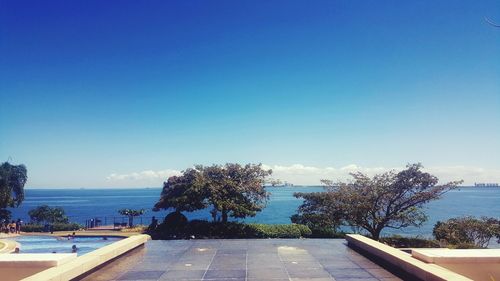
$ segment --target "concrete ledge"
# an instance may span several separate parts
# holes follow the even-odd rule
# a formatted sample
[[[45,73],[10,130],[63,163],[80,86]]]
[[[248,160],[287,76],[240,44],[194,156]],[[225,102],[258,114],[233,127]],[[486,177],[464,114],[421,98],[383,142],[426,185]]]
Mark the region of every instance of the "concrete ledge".
[[[413,249],[411,253],[413,257],[428,263],[500,263],[500,249],[458,249],[436,248],[431,248],[429,249]]]
[[[425,262],[432,263],[473,279],[473,280],[482,281],[500,280],[500,249],[438,249],[416,249],[412,250],[412,256]]]
[[[19,245],[17,242],[10,240],[6,239],[4,240],[0,240],[1,244],[0,250],[0,254],[5,253],[9,253],[14,252],[15,248],[20,246]]]
[[[13,267],[19,268],[36,267],[50,267],[59,266],[68,262],[76,258],[77,254],[76,253],[58,254],[53,254],[49,253],[47,254],[41,253],[23,254],[8,254],[0,255],[0,268]]]
[[[25,281],[55,281],[72,280],[121,255],[147,242],[151,238],[147,235],[136,235],[113,243],[78,257],[73,260],[62,265],[47,269],[23,279]]]
[[[448,280],[453,281],[473,281],[471,279],[434,264],[428,264],[412,257],[411,255],[397,249],[373,240],[360,235],[353,234],[345,235],[349,245],[364,251],[397,269],[402,271],[410,276],[414,277],[413,280],[436,281],[444,281]]]

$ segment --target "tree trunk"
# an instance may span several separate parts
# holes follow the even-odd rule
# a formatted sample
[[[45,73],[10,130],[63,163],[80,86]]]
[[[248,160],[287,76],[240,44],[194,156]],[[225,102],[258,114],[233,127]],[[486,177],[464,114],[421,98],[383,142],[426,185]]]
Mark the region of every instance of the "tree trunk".
[[[221,212],[222,212],[222,221],[223,223],[227,223],[228,219],[228,212],[224,207]]]
[[[373,240],[379,241],[380,237],[380,234],[382,229],[376,228],[374,229],[373,229],[369,231],[371,235]]]
[[[214,207],[210,212],[214,223],[216,222],[217,218],[217,211]]]

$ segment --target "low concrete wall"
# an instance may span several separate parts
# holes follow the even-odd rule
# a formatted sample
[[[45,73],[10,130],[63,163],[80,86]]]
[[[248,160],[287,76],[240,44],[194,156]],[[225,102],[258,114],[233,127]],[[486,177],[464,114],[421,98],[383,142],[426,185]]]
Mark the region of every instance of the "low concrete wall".
[[[76,278],[117,257],[147,242],[151,238],[147,235],[136,235],[113,243],[78,257],[73,260],[61,265],[47,269],[23,279],[23,281],[58,281],[71,280]]]
[[[6,267],[8,266],[10,267],[23,268],[31,266],[38,267],[50,267],[59,266],[73,260],[77,257],[77,253],[62,253],[58,254],[46,253],[26,253],[21,254],[6,254],[0,255],[0,266]]]
[[[16,247],[19,247],[19,244],[16,242],[11,240],[5,239],[4,240],[0,240],[1,244],[0,245],[0,254],[5,253],[10,253],[14,251]]]
[[[64,254],[26,254],[4,254],[0,255],[0,279],[3,281],[17,281],[52,267],[59,266],[72,260],[76,259],[77,255],[72,253]]]
[[[470,278],[477,281],[483,281],[500,280],[500,249],[414,249],[412,252],[412,256],[427,263],[433,263]]]
[[[360,235],[350,234],[346,236],[348,244],[365,252],[401,271],[413,277],[412,280],[437,281],[473,281],[471,279],[434,264],[428,264],[419,260],[414,258],[409,254],[389,246]]]

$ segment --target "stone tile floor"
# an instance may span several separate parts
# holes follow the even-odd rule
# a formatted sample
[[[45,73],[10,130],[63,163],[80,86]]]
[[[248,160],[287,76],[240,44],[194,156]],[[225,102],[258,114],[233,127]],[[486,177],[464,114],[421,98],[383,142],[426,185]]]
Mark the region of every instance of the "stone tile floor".
[[[344,239],[263,239],[249,240],[191,240],[149,241],[145,247],[140,247],[130,252],[81,279],[85,281],[122,280],[159,280],[163,281],[174,280],[267,281],[321,281],[325,280],[350,281],[391,281],[402,280],[348,247]]]

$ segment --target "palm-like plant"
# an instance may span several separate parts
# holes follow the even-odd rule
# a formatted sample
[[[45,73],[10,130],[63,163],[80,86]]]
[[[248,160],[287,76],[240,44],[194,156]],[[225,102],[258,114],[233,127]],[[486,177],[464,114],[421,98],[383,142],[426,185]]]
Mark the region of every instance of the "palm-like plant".
[[[145,212],[145,210],[143,209],[136,210],[132,209],[120,209],[122,210],[118,210],[118,213],[124,216],[127,216],[129,221],[129,227],[133,227],[133,221],[134,217],[143,215]]]

